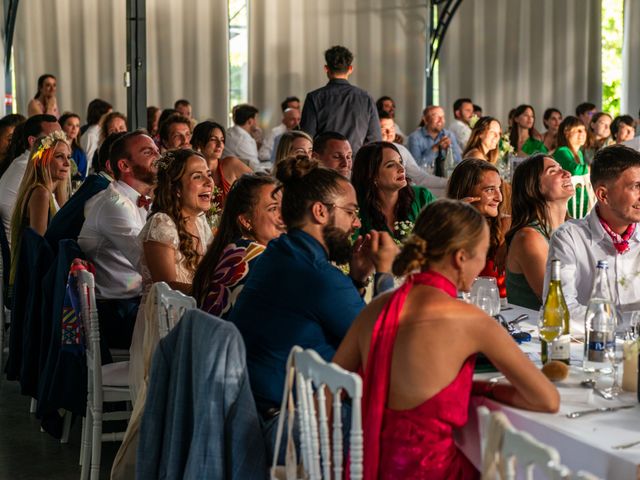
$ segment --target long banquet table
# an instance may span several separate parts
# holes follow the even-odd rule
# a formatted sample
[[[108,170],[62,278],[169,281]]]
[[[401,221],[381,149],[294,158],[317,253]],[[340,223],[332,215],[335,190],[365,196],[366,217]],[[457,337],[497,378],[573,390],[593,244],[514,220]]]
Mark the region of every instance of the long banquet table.
[[[566,380],[556,383],[561,396],[560,412],[553,414],[536,413],[509,407],[484,397],[472,397],[467,425],[457,433],[456,440],[461,449],[477,468],[481,469],[477,415],[477,406],[485,405],[492,410],[502,410],[516,428],[526,431],[542,442],[557,448],[562,462],[573,471],[584,470],[605,479],[640,479],[640,444],[626,450],[615,450],[612,446],[640,441],[640,408],[635,393],[623,393],[615,400],[606,400],[595,394],[592,390],[581,387],[580,382],[584,377],[580,367],[582,359],[582,344],[571,344],[571,373]],[[538,317],[538,312],[510,305],[501,313],[508,321],[523,313],[530,314],[530,323],[522,323],[524,331],[533,331]],[[565,417],[568,412],[608,406],[634,405],[635,407],[614,412],[600,413],[573,419]],[[534,332],[531,342],[522,344],[523,351],[534,361],[540,362],[540,345]],[[473,378],[486,379],[499,376],[499,373],[478,374]]]

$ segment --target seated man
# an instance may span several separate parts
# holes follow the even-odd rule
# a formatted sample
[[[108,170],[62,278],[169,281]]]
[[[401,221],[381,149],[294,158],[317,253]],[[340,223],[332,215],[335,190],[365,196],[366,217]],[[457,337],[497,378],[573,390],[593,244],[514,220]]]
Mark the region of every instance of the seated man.
[[[4,227],[7,239],[11,239],[11,233],[10,224],[17,197],[19,187],[25,173],[32,146],[38,137],[48,134],[61,128],[55,116],[44,114],[31,116],[25,123],[23,131],[24,135],[22,139],[15,139],[16,142],[23,142],[20,149],[21,154],[13,160],[5,172],[0,179],[0,214]]]
[[[85,206],[85,220],[78,238],[79,245],[88,258],[96,266],[96,298],[100,324],[101,336],[109,348],[129,348],[141,294],[141,277],[136,268],[141,254],[141,246],[138,240],[138,235],[145,224],[150,202],[148,197],[156,180],[156,161],[159,157],[158,149],[152,139],[144,131],[134,131],[124,135],[112,145],[109,160],[115,179],[107,188],[90,199]],[[110,358],[105,348],[102,353]]]
[[[389,272],[397,249],[389,234],[374,232],[363,241],[361,237],[352,249],[350,237],[361,226],[355,190],[346,178],[332,170],[320,168],[315,160],[290,158],[282,162],[277,175],[283,186],[281,216],[288,229],[287,233],[270,242],[251,272],[229,318],[238,327],[245,341],[250,382],[258,409],[266,423],[265,437],[273,439],[275,414],[279,409],[285,378],[286,362],[291,348],[295,345],[313,349],[327,361],[331,360],[339,344],[353,321],[365,304],[361,295],[374,266],[378,272]],[[350,264],[349,277],[333,264]]]
[[[235,107],[233,111],[233,119],[234,125],[227,130],[225,146],[223,154],[223,158],[231,156],[239,158],[254,171],[269,169],[270,162],[261,162],[258,155],[258,147],[252,133],[257,126],[257,121],[258,109],[253,106],[245,104],[242,104]]]
[[[288,107],[288,100],[297,98],[295,97],[288,97],[282,104],[283,110],[283,117],[281,123],[275,127],[266,135],[262,144],[259,150],[259,158],[261,162],[272,161],[279,137],[285,132],[299,128],[300,118],[300,112],[299,108]]]
[[[584,336],[584,320],[594,281],[597,261],[607,259],[610,286],[614,301],[625,310],[640,310],[640,232],[637,227],[640,217],[640,153],[621,145],[614,145],[599,150],[593,160],[590,177],[597,201],[596,205],[586,217],[566,222],[557,229],[551,238],[542,299],[546,298],[550,276],[550,263],[552,259],[560,260],[563,293],[571,314],[571,335]]]
[[[455,101],[453,106],[454,120],[449,127],[455,138],[461,151],[464,151],[472,130],[470,124],[473,114],[473,104],[470,98],[460,98]]]
[[[179,114],[171,115],[159,125],[159,132],[161,147],[162,151],[191,148],[192,124],[189,119]]]
[[[350,180],[352,168],[352,150],[348,139],[343,135],[339,133],[331,131],[327,131],[316,136],[313,142],[313,151],[312,156],[319,161],[322,166],[336,171]]]
[[[77,241],[78,236],[85,220],[84,209],[86,202],[94,196],[108,187],[113,180],[113,174],[109,162],[110,146],[127,132],[117,132],[108,136],[98,150],[98,160],[94,174],[89,175],[79,188],[55,215],[51,220],[45,233],[45,238],[53,249],[57,250],[59,241],[65,239],[72,239]]]

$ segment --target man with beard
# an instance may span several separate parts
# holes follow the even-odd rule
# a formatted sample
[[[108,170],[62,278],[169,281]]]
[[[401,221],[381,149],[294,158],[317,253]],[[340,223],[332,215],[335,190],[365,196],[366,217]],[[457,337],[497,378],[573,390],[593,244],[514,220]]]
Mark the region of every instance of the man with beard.
[[[145,224],[150,202],[149,196],[156,180],[156,161],[159,157],[159,151],[152,139],[143,131],[135,131],[124,135],[112,144],[109,160],[115,180],[107,188],[90,199],[85,206],[85,220],[78,238],[78,244],[96,269],[96,296],[100,325],[101,337],[109,348],[129,348],[138,307],[140,301],[142,279],[136,268],[141,252],[141,246],[137,236]],[[103,348],[103,360],[110,359],[109,351]]]
[[[592,163],[590,177],[597,201],[596,205],[585,218],[567,221],[557,229],[551,238],[544,283],[545,287],[542,298],[546,298],[550,274],[550,263],[552,259],[560,259],[562,288],[567,305],[571,313],[571,334],[582,336],[584,332],[584,319],[596,272],[596,265],[599,260],[608,260],[609,283],[614,303],[621,306],[624,311],[640,309],[640,232],[637,224],[640,220],[640,153],[622,145],[615,145],[604,148],[597,152]]]
[[[352,247],[350,237],[361,226],[355,190],[347,179],[333,170],[320,167],[317,161],[305,157],[287,159],[278,164],[277,177],[283,184],[281,213],[288,232],[271,241],[251,272],[229,318],[240,330],[246,346],[248,367],[251,386],[258,409],[265,423],[265,439],[273,445],[275,418],[279,410],[285,379],[287,357],[294,344],[313,349],[327,361],[331,360],[338,346],[355,318],[364,306],[361,294],[372,271],[389,272],[398,247],[386,232],[373,231],[365,238],[359,238]],[[348,264],[350,274],[346,275],[332,263],[340,265]]]

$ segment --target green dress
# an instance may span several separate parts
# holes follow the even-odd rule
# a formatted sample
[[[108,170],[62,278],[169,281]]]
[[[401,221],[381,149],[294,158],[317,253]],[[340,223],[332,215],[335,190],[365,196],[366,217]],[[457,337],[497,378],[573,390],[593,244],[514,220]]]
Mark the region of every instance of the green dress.
[[[419,186],[412,186],[415,198],[411,205],[407,218],[405,221],[414,224],[419,214],[425,206],[437,200],[429,189]],[[373,229],[372,222],[368,212],[363,208],[360,213],[361,227],[354,235],[354,239],[359,235],[363,235]],[[395,240],[402,240],[409,232],[397,231],[391,232],[385,224],[384,230],[388,232]],[[408,227],[412,227],[412,225],[405,225]]]
[[[524,274],[511,272],[507,267],[506,272],[506,284],[508,303],[517,305],[534,310],[539,310],[542,304],[541,300],[536,295],[528,283]],[[537,221],[528,225],[542,235],[548,244],[549,240]]]
[[[529,137],[523,145],[522,150],[525,153],[529,156],[538,153],[548,153],[548,150],[545,145],[543,141],[537,140],[531,137]]]
[[[554,159],[566,170],[570,172],[572,176],[581,176],[589,173],[588,165],[586,165],[582,151],[578,151],[579,162],[576,162],[572,151],[566,146],[557,148],[553,155]],[[574,218],[583,218],[588,212],[588,194],[586,189],[578,187],[574,196],[568,201],[568,214]],[[580,198],[581,194],[583,198],[583,206],[582,211],[577,212],[576,199]]]

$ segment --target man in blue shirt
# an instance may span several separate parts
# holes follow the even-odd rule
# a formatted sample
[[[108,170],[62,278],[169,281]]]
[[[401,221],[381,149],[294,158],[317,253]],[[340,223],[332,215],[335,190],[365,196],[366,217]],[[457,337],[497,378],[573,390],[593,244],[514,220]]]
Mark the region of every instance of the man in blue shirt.
[[[445,117],[444,110],[438,106],[428,106],[423,113],[423,118],[424,126],[417,128],[408,138],[408,143],[407,147],[419,165],[430,173],[434,173],[436,165],[437,158],[444,160],[448,149],[452,149],[455,164],[461,162],[461,150],[452,133],[444,128],[445,122]]]

